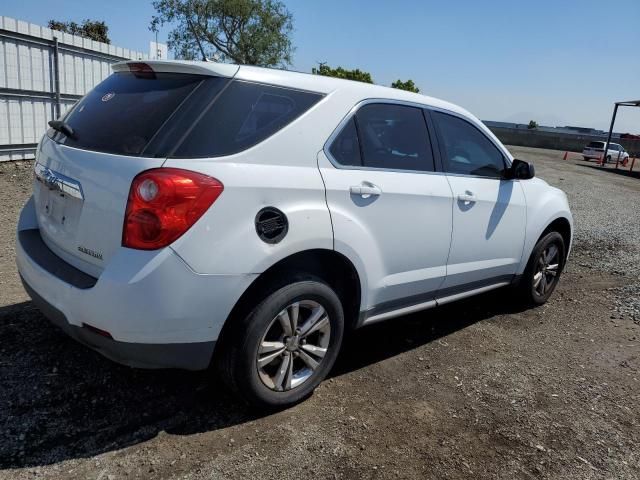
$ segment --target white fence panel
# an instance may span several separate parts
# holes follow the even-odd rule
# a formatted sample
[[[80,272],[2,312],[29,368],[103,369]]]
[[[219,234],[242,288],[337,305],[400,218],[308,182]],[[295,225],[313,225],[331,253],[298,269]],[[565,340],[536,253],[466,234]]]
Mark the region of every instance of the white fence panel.
[[[48,121],[64,113],[80,98],[111,73],[110,64],[127,59],[149,59],[147,54],[56,31],[37,25],[7,17],[0,16],[0,161],[33,158],[37,143],[46,130]],[[56,82],[56,63],[58,67],[58,82]]]

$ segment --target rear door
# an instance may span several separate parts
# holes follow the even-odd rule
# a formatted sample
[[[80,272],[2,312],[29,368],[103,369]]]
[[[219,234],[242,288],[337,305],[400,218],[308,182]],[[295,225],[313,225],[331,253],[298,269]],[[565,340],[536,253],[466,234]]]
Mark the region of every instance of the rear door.
[[[504,179],[503,172],[506,167],[505,156],[497,145],[476,126],[462,117],[439,111],[431,111],[437,131],[443,168],[453,193],[453,228],[451,246],[447,267],[447,277],[438,296],[440,298],[498,283],[511,281],[520,263],[524,245],[526,221],[526,204],[524,194],[519,181]]]
[[[174,127],[184,128],[185,122],[176,121],[170,125],[167,119],[183,115],[187,98],[199,109],[206,98],[212,97],[228,80],[217,77],[191,74],[155,72],[149,68],[144,71],[122,71],[114,73],[78,102],[64,120],[73,131],[72,136],[50,129],[42,142],[36,158],[34,192],[38,221],[43,240],[53,251],[68,262],[87,273],[98,276],[114,252],[121,244],[123,222],[129,189],[133,179],[140,171],[162,166],[173,139],[179,134]]]
[[[336,250],[360,261],[360,267],[366,271],[368,284],[363,290],[363,295],[370,294],[364,301],[371,317],[402,308],[431,301],[446,276],[446,263],[451,237],[451,190],[445,177],[434,172],[434,158],[428,129],[422,109],[414,106],[376,102],[361,105],[354,116],[348,117],[327,144],[327,148],[319,154],[319,167],[326,186],[326,196],[333,224]]]

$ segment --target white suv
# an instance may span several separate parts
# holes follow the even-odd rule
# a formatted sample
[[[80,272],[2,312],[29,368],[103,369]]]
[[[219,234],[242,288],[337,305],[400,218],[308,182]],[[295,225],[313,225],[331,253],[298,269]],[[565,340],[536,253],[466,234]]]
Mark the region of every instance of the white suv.
[[[507,150],[478,119],[455,105],[413,93],[327,77],[228,64],[156,61],[116,63],[114,73],[77,103],[62,120],[55,121],[38,146],[33,194],[20,215],[17,236],[17,264],[27,292],[47,317],[74,338],[118,362],[137,367],[200,369],[216,366],[230,387],[249,403],[265,406],[286,406],[309,395],[332,368],[346,330],[440,305],[510,284],[531,304],[543,304],[554,290],[567,258],[572,236],[572,218],[565,194],[533,176],[533,165],[512,158]]]
[[[602,141],[592,141],[584,148],[582,153],[584,160],[589,160],[591,159],[602,160],[603,154],[605,148],[606,142]],[[623,162],[630,157],[622,145],[615,143],[609,143],[605,162],[618,161]]]

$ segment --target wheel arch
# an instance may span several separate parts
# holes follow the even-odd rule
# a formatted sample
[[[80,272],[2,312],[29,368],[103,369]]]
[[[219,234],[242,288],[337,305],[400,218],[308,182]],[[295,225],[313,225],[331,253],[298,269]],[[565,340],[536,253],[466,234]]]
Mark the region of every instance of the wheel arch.
[[[235,320],[249,314],[256,305],[256,299],[261,299],[269,292],[288,284],[292,278],[302,279],[306,276],[317,277],[329,285],[336,292],[342,303],[345,315],[345,328],[352,328],[356,326],[360,309],[362,290],[360,275],[352,262],[344,255],[334,250],[324,249],[309,249],[292,254],[276,262],[259,275],[242,294],[232,309],[220,333],[217,343],[222,343],[225,336],[232,327],[239,322]]]
[[[565,261],[567,259],[571,245],[572,239],[572,229],[571,222],[565,217],[560,216],[549,223],[539,236],[535,243],[536,244],[546,235],[551,232],[554,231],[558,232],[562,237],[565,244]]]

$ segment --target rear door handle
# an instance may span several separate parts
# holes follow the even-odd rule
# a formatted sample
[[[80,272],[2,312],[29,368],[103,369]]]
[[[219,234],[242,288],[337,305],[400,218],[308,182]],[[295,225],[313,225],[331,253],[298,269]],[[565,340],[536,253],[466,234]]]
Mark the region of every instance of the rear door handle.
[[[472,192],[468,191],[467,191],[463,194],[459,194],[458,196],[458,200],[462,202],[466,205],[468,205],[476,202],[476,197]]]
[[[350,193],[354,195],[359,195],[363,197],[377,196],[381,195],[382,192],[380,188],[373,184],[361,184],[363,185],[351,186],[350,189]]]

